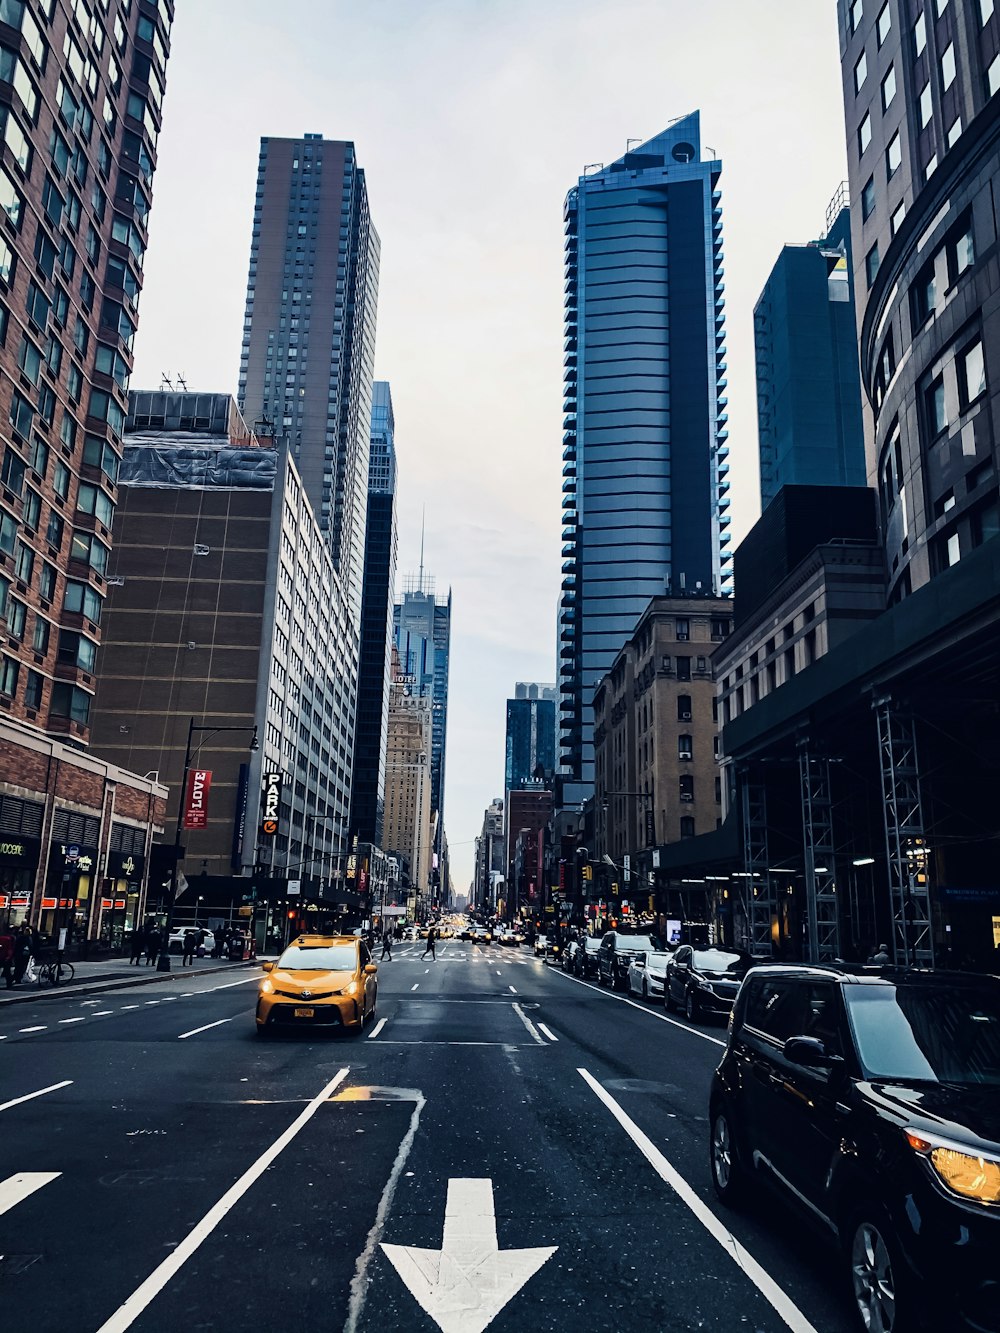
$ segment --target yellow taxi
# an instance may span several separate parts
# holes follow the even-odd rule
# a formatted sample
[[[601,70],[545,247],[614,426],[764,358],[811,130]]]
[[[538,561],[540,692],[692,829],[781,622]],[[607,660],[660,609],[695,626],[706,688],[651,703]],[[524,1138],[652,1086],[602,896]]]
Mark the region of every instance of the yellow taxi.
[[[291,942],[276,962],[268,961],[261,965],[266,974],[259,983],[256,1013],[257,1036],[266,1036],[272,1029],[317,1025],[345,1028],[360,1032],[366,1020],[375,1017],[377,1000],[377,967],[364,940],[354,936],[301,935]]]

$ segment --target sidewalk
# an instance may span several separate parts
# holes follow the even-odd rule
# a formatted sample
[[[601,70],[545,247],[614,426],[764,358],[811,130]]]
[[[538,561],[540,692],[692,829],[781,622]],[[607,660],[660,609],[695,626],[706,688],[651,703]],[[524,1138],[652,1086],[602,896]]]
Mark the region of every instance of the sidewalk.
[[[8,1004],[34,1002],[49,997],[63,996],[69,993],[88,993],[108,991],[148,984],[186,979],[195,975],[242,970],[259,966],[259,960],[237,962],[208,958],[194,958],[192,965],[182,967],[182,955],[170,955],[171,969],[170,974],[158,972],[154,965],[130,965],[128,959],[120,957],[74,962],[74,980],[58,986],[31,984],[24,980],[12,990],[0,989],[0,1008]]]

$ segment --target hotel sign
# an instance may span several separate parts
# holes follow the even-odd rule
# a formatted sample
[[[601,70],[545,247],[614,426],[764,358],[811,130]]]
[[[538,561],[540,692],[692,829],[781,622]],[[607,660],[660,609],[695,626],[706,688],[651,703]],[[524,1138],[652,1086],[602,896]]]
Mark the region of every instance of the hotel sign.
[[[212,777],[212,770],[193,769],[188,772],[185,797],[183,825],[184,829],[204,829],[207,825],[208,796]]]
[[[280,813],[280,803],[283,775],[279,772],[271,772],[263,774],[263,788],[261,826],[261,834],[268,837],[274,837],[278,831],[278,824]]]

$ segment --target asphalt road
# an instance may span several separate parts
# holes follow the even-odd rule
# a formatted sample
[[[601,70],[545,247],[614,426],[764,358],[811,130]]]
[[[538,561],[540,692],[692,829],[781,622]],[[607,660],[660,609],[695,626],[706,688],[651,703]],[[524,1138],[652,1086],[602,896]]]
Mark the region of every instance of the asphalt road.
[[[261,1327],[465,1332],[518,1330],[619,1329],[848,1333],[853,1327],[833,1256],[820,1238],[767,1197],[742,1214],[725,1211],[712,1193],[707,1160],[707,1089],[724,1034],[720,1028],[695,1026],[563,975],[520,950],[447,941],[434,961],[421,959],[422,945],[402,945],[380,969],[378,1019],[361,1037],[290,1032],[260,1043],[252,1030],[256,972],[174,979],[97,996],[56,995],[0,1012],[0,1326],[42,1333],[192,1333]]]

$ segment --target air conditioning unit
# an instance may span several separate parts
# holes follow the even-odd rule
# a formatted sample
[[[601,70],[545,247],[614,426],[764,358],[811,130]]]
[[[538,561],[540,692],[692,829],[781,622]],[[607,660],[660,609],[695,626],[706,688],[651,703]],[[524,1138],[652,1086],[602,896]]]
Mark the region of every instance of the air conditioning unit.
[[[689,793],[683,793],[680,797],[681,802],[688,803],[693,803],[694,799],[693,795]]]
[[[690,751],[680,751],[678,757],[682,760],[693,760],[693,753]]]
[[[679,719],[683,721],[692,721],[692,714],[689,710],[687,711],[682,711],[679,715]]]

